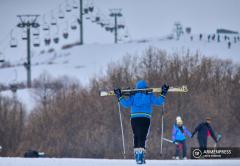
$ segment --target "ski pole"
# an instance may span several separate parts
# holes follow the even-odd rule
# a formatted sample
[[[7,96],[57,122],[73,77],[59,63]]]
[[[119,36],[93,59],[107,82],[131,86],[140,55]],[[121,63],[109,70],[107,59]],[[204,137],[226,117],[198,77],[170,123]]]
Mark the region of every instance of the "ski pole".
[[[124,134],[122,121],[121,110],[120,104],[118,101],[118,105],[119,115],[121,128],[122,140],[123,152],[123,156],[125,160],[125,153],[126,155],[125,150],[125,143]]]
[[[175,142],[175,143],[171,140],[166,138],[162,138],[164,141],[176,144],[177,145],[179,143]]]
[[[162,109],[162,113],[161,122],[162,120],[161,124],[162,122],[161,126],[162,124],[161,131],[161,146],[160,144],[161,148],[160,146],[161,150],[160,148],[160,153],[162,156],[163,148],[162,150],[163,146],[163,138],[164,126],[164,122],[163,124],[164,118],[164,104],[163,102]]]

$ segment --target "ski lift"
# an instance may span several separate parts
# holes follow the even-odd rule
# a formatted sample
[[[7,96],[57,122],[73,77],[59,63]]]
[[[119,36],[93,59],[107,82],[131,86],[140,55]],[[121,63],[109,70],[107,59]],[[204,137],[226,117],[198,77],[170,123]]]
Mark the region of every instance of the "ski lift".
[[[49,30],[49,26],[46,22],[44,23],[43,24],[43,29],[44,31],[48,31]]]
[[[81,22],[79,18],[77,18],[78,25],[79,24],[81,24]]]
[[[42,27],[44,28],[41,28],[45,31],[48,31],[49,29],[49,25],[46,20],[45,17],[45,15],[43,15],[42,20],[43,18],[43,22]]]
[[[73,9],[78,9],[78,5],[76,1],[77,0],[73,0],[72,4],[74,5],[72,5]]]
[[[0,60],[0,64],[1,63],[5,62],[4,57],[2,52],[0,52],[0,58],[1,56]]]
[[[105,30],[111,32],[113,32],[114,28],[114,27],[107,26],[106,28],[105,26]]]
[[[57,19],[54,17],[52,17],[51,20],[51,25],[55,26],[56,24],[57,26]]]
[[[66,12],[71,12],[71,7],[69,3],[67,1],[66,6]]]
[[[23,29],[22,34],[22,40],[27,40],[27,34],[26,29]]]
[[[92,4],[91,6],[89,6],[88,10],[90,11],[88,12],[93,12],[94,10],[94,6]]]
[[[102,22],[97,23],[102,27],[105,27],[106,23]]]
[[[59,42],[59,38],[60,37],[56,36],[53,38],[53,42],[56,44],[60,43]]]
[[[58,15],[59,13],[58,18],[60,19],[64,19],[65,15],[63,10],[62,9],[60,4],[59,9]]]
[[[128,38],[129,36],[127,30],[124,35],[124,38]]]
[[[111,27],[110,30],[111,34],[113,32],[115,28],[113,27]]]
[[[91,17],[89,16],[91,15],[87,15],[86,18],[88,20],[90,20]]]
[[[40,46],[40,42],[39,37],[35,37],[33,40],[33,46],[35,47],[39,47]]]
[[[88,14],[89,8],[84,8],[84,13],[87,14]]]
[[[13,37],[11,37],[10,42],[10,47],[12,48],[16,48],[17,46],[17,39]]]
[[[93,22],[99,22],[100,21],[100,17],[98,16],[97,15],[94,19],[94,20],[91,21]]]
[[[111,27],[106,26],[105,29],[106,31],[110,31]]]
[[[54,11],[52,9],[51,14],[51,25],[55,26],[56,24],[57,26],[57,20],[55,16],[54,15]]]
[[[49,38],[45,38],[44,41],[46,46],[50,45],[51,41],[51,39]]]
[[[63,32],[63,35],[64,39],[67,39],[69,35],[68,32],[64,31],[66,32]]]
[[[67,39],[69,35],[68,30],[68,21],[65,22],[65,27],[63,31],[63,38],[66,39]]]
[[[75,20],[73,20],[71,24],[71,28],[72,30],[76,30],[77,29],[77,25]]]
[[[54,33],[53,42],[56,44],[60,43],[59,42],[59,36],[58,38],[59,34],[59,26],[56,26],[55,35]]]
[[[125,25],[121,24],[119,24],[118,27],[118,29],[124,29],[125,27]]]
[[[33,32],[33,36],[39,36],[40,32],[39,28],[34,28]]]
[[[46,46],[50,45],[51,42],[50,33],[48,32],[45,37],[44,42]]]
[[[12,48],[16,48],[17,46],[17,40],[13,33],[13,30],[11,30],[10,39],[10,47]]]

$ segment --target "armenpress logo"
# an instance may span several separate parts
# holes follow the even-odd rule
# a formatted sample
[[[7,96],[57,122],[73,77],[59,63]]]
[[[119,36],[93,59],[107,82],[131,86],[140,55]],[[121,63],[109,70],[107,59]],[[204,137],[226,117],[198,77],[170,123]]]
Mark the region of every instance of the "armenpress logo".
[[[193,152],[193,157],[197,159],[201,157],[202,155],[202,154],[201,150],[197,149],[193,150],[192,154]]]

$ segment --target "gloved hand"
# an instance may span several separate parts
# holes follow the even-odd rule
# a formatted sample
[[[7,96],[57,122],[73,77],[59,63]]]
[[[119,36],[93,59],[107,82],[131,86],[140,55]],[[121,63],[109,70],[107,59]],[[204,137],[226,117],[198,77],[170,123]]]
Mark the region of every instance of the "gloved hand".
[[[162,87],[161,95],[165,97],[168,91],[169,87],[168,85],[164,84]]]
[[[122,97],[122,94],[121,89],[117,88],[118,89],[114,89],[114,92],[117,98],[120,99],[118,98]]]
[[[178,143],[175,139],[175,141],[173,141],[173,144],[178,145]]]

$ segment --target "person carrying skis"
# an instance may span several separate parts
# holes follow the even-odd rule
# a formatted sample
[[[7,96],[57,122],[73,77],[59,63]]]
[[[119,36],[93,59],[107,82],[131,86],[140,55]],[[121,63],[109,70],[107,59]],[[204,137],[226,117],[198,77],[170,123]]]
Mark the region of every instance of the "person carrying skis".
[[[200,123],[195,129],[193,133],[192,134],[192,139],[197,132],[198,132],[198,136],[197,137],[199,144],[200,150],[203,151],[206,149],[207,149],[207,142],[208,136],[211,136],[217,144],[218,141],[212,128],[210,125],[211,121],[211,118],[209,117],[207,117],[205,122]]]
[[[172,131],[172,140],[175,145],[176,143],[176,146],[175,159],[179,160],[179,152],[182,148],[182,155],[183,159],[187,159],[186,155],[187,153],[186,140],[186,136],[190,137],[190,139],[192,135],[183,124],[182,118],[179,116],[177,117],[176,118],[176,123],[174,123]]]
[[[118,89],[114,89],[114,92],[119,101],[123,107],[127,108],[131,108],[131,124],[134,137],[134,154],[137,164],[144,164],[145,162],[144,156],[145,152],[145,144],[149,129],[151,117],[152,115],[152,105],[160,106],[161,105],[165,102],[165,97],[168,91],[169,87],[169,86],[164,84],[162,87],[162,90],[159,97],[155,96],[153,93],[141,92],[135,92],[137,93],[131,95],[126,100],[126,98],[122,96],[121,89],[117,88]],[[142,80],[136,82],[136,89],[144,89],[148,87],[146,81]]]

